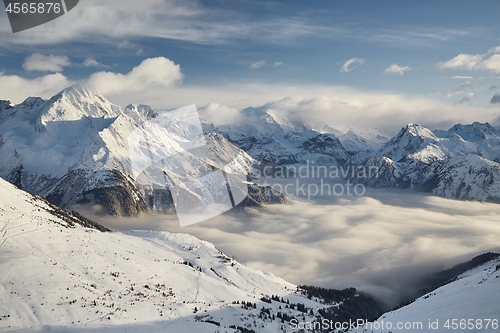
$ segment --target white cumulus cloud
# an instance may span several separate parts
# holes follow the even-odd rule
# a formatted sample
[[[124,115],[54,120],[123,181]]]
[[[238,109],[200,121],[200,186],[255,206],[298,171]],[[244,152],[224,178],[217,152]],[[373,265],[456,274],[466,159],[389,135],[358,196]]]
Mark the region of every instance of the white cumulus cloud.
[[[25,59],[23,66],[24,69],[28,71],[38,71],[55,72],[59,72],[63,71],[63,67],[66,67],[71,65],[70,59],[66,56],[43,55],[39,53],[34,53]]]
[[[439,62],[436,67],[441,70],[485,70],[494,73],[500,73],[500,47],[496,47],[491,49],[485,54],[468,54],[462,53],[451,59],[443,62]]]
[[[386,74],[392,74],[403,75],[404,73],[405,72],[410,70],[412,69],[408,66],[400,66],[397,64],[393,64],[386,68],[384,72]]]
[[[166,88],[174,86],[182,81],[183,75],[179,65],[164,57],[158,57],[156,58],[149,58],[145,60],[140,64],[132,69],[129,73],[125,74],[110,72],[99,72],[92,74],[88,80],[89,84],[94,87],[102,94],[119,94],[123,95],[132,92],[143,91],[154,88]]]
[[[198,110],[201,117],[211,123],[219,125],[233,124],[244,120],[241,114],[238,109],[225,106],[218,103],[209,103],[207,106],[201,107]]]
[[[346,73],[351,71],[356,68],[364,64],[365,60],[360,58],[352,58],[347,61],[341,66],[340,72]]]
[[[21,102],[29,96],[38,96],[44,98],[49,98],[63,89],[75,83],[60,73],[49,74],[33,79],[22,78],[22,77],[15,75],[6,75],[2,72],[0,72],[0,99],[9,100],[16,104]]]

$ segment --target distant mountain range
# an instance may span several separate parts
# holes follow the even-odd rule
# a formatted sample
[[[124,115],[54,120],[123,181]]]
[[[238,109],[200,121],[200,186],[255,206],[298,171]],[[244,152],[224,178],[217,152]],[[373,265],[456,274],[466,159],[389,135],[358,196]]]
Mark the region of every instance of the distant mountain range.
[[[415,124],[409,124],[395,134],[389,130],[360,128],[352,125],[340,125],[338,130],[324,124],[308,124],[304,122],[291,122],[278,117],[265,110],[251,108],[244,110],[245,122],[232,125],[227,125],[212,129],[248,153],[252,157],[260,160],[283,164],[313,162],[327,162],[361,171],[354,174],[347,172],[348,177],[354,182],[377,188],[405,188],[421,190],[443,197],[464,200],[474,200],[500,203],[500,132],[487,123],[475,123],[467,125],[458,124],[447,130],[431,130]],[[369,170],[379,170],[370,173]]]
[[[243,110],[244,122],[216,127],[209,127],[209,131],[214,131],[223,135],[230,141],[245,151],[255,159],[282,164],[303,163],[310,161],[343,164],[356,154],[369,152],[378,149],[394,135],[392,131],[385,129],[362,128],[351,124],[343,124],[335,128],[316,121],[309,123],[297,120],[293,121],[284,118],[263,109],[255,108],[248,108]]]
[[[7,101],[0,101],[0,176],[24,190],[44,197],[54,204],[65,207],[81,204],[100,205],[104,214],[119,215],[135,215],[149,210],[172,214],[176,209],[171,190],[173,185],[187,193],[184,205],[206,205],[220,200],[221,190],[217,180],[204,180],[205,193],[198,192],[185,184],[202,183],[201,178],[213,170],[223,170],[226,175],[238,174],[249,175],[248,182],[244,180],[238,185],[249,194],[239,206],[286,202],[286,198],[275,190],[257,184],[252,171],[267,166],[310,162],[327,163],[361,169],[378,171],[368,177],[350,174],[351,181],[372,187],[417,189],[448,198],[494,202],[500,202],[500,133],[487,123],[458,124],[447,130],[431,130],[415,124],[406,125],[398,134],[386,129],[361,128],[351,124],[340,124],[335,128],[317,121],[302,121],[287,119],[263,108],[248,108],[243,111],[244,122],[216,127],[212,124],[202,123],[206,144],[195,152],[177,153],[190,133],[163,133],[150,126],[160,117],[158,112],[144,105],[122,107],[113,104],[93,90],[80,86],[74,86],[64,90],[49,100],[32,97],[17,105],[12,105]],[[138,177],[134,172],[130,139],[137,129],[150,136],[152,140],[143,140],[140,136],[132,141],[136,155],[162,161],[162,165],[149,168]]]

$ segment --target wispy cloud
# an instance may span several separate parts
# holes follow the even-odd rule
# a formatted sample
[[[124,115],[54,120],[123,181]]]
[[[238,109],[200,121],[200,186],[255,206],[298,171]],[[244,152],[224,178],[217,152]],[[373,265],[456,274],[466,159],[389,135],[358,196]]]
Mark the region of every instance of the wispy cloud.
[[[85,67],[96,67],[103,66],[102,64],[95,59],[93,58],[86,58],[82,65]]]
[[[384,72],[386,74],[393,74],[402,75],[407,71],[411,70],[412,69],[408,66],[400,66],[397,64],[393,64],[386,68]]]
[[[460,85],[459,87],[451,89],[448,93],[447,96],[448,97],[454,96],[454,95],[469,91],[473,89],[473,85],[468,81]]]
[[[471,91],[470,93],[468,93],[460,100],[459,104],[461,104],[469,102],[473,99],[476,98],[476,94],[472,93]]]
[[[274,65],[276,67],[282,66],[283,64],[283,62],[275,62]]]
[[[355,58],[357,57],[347,60],[341,67],[340,72],[346,73],[351,71],[356,68],[364,64],[365,60],[360,58]]]
[[[474,77],[470,76],[463,76],[457,75],[459,76],[453,76],[452,79],[474,79]]]
[[[479,29],[448,29],[440,27],[424,28],[416,26],[398,25],[383,29],[346,20],[331,20],[335,13],[326,11],[326,15],[319,20],[317,11],[304,11],[283,15],[283,8],[273,8],[264,15],[251,15],[251,10],[247,11],[240,6],[206,6],[203,1],[153,0],[143,1],[138,8],[136,0],[85,0],[85,6],[80,6],[75,10],[60,18],[33,29],[15,35],[10,32],[8,23],[0,25],[0,45],[6,46],[43,45],[63,44],[77,41],[82,43],[118,45],[125,40],[129,43],[141,43],[141,38],[149,37],[184,41],[206,45],[223,44],[245,41],[255,43],[292,44],[302,43],[308,37],[332,40],[344,40],[368,43],[384,43],[429,46],[445,41],[449,41],[484,32]],[[139,45],[136,52],[143,52],[143,46]],[[252,6],[263,6],[261,1]],[[249,1],[243,1],[248,7]]]
[[[458,29],[450,29],[438,26],[436,27],[425,28],[420,26],[397,25],[390,28],[385,28],[359,29],[350,38],[356,38],[367,42],[415,46],[426,47],[433,47],[444,42],[450,42],[458,40],[468,36],[484,36],[484,31],[480,28]]]
[[[500,73],[500,47],[496,47],[491,49],[485,54],[470,54],[462,53],[451,59],[446,61],[440,62],[435,66],[441,70],[483,70],[488,71],[494,73]]]
[[[251,64],[249,68],[256,69],[260,68],[266,64],[266,61],[265,60],[261,60]]]
[[[258,42],[266,42],[286,44],[291,43],[304,36],[330,36],[335,29],[316,24],[311,17],[304,15],[287,16],[271,15],[256,18],[240,10],[207,6],[198,1],[156,0],[143,1],[138,8],[136,0],[86,0],[85,5],[58,19],[33,29],[15,35],[10,32],[8,24],[0,25],[0,45],[37,45],[58,44],[75,41],[104,44],[112,40],[124,40],[148,37],[187,41],[202,44],[223,44],[242,39]]]
[[[55,72],[59,72],[63,71],[63,67],[71,66],[71,63],[68,57],[64,55],[63,56],[47,55],[47,56],[39,53],[35,53],[25,59],[23,66],[24,69],[28,71],[38,71]]]

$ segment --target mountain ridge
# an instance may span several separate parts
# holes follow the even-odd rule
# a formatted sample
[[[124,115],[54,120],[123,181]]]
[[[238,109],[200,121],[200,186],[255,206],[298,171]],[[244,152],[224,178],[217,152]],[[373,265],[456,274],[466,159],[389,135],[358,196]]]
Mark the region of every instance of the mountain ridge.
[[[350,160],[359,168],[378,167],[379,173],[370,178],[362,178],[350,177],[354,182],[377,188],[406,188],[420,190],[444,197],[462,200],[473,200],[500,203],[500,164],[498,163],[500,156],[497,145],[500,141],[500,134],[488,123],[481,124],[477,122],[469,125],[458,124],[446,131],[438,130],[433,131],[418,125],[407,125],[394,137],[379,150],[371,153],[358,163],[354,159]]]
[[[206,146],[195,151],[180,153],[191,131],[196,134],[196,128],[185,127],[189,131],[167,132],[163,127],[159,113],[144,105],[122,107],[115,105],[89,88],[78,85],[63,90],[48,100],[29,97],[21,104],[13,106],[6,102],[0,116],[0,176],[29,192],[46,197],[55,204],[68,207],[78,204],[98,204],[107,215],[136,215],[149,210],[171,213],[176,211],[168,183],[156,181],[153,174],[163,168],[170,178],[183,188],[194,201],[207,203],[219,200],[216,194],[206,197],[184,186],[188,182],[195,182],[211,170],[223,168],[228,174],[248,175],[251,165],[260,163],[218,135],[205,135]],[[252,183],[248,184],[241,183],[241,191],[246,192],[245,186],[251,188],[250,194],[245,197],[244,203],[255,205],[270,203],[283,203],[287,200],[278,192]],[[152,159],[148,174],[134,175],[134,158]],[[133,135],[146,132],[147,137]],[[176,124],[172,124],[171,129],[175,129]]]
[[[220,169],[229,164],[229,173],[247,175],[249,182],[244,182],[249,189],[243,205],[257,205],[269,203],[286,203],[286,198],[278,192],[258,185],[252,171],[271,165],[282,165],[311,162],[333,164],[368,170],[376,166],[380,172],[370,178],[347,178],[354,182],[377,188],[406,188],[419,190],[454,199],[500,202],[500,133],[488,123],[457,124],[447,130],[431,130],[417,124],[408,124],[397,133],[375,129],[364,129],[351,124],[338,124],[337,128],[312,120],[288,119],[264,107],[243,109],[245,121],[229,125],[217,126],[206,122],[202,124],[207,146],[192,153],[179,154],[188,133],[177,130],[166,136],[157,130],[162,124],[162,114],[145,105],[121,107],[113,104],[91,89],[81,86],[73,86],[62,91],[47,101],[31,96],[17,106],[7,101],[1,102],[0,123],[0,175],[25,190],[49,198],[53,203],[67,207],[77,204],[101,204],[104,213],[114,215],[136,215],[149,210],[170,213],[176,212],[170,187],[155,175],[163,168],[169,172],[168,177],[187,191],[190,202],[215,202],[220,199],[220,193],[206,199],[182,184],[195,182],[214,167]],[[150,137],[145,139],[139,136],[134,154],[141,158],[141,164],[150,157],[161,164],[143,174],[139,183],[130,158],[130,135],[138,128]]]

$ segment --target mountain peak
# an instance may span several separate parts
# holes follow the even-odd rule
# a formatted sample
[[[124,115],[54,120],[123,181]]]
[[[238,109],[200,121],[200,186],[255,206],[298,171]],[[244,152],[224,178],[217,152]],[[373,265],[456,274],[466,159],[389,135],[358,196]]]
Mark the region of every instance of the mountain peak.
[[[249,108],[245,108],[242,112],[243,115],[248,118],[249,117],[255,118],[259,120],[271,118],[272,119],[274,119],[271,114],[262,108],[248,107]]]
[[[40,118],[43,124],[50,121],[73,120],[78,120],[84,118],[112,118],[118,116],[120,108],[112,103],[91,87],[78,84],[76,84],[61,91],[50,99],[46,107],[41,113]]]
[[[53,97],[52,96],[51,101],[65,100],[74,103],[78,103],[84,101],[93,101],[91,102],[99,101],[103,103],[110,103],[106,98],[99,94],[99,92],[93,87],[80,84],[76,84],[64,89]]]
[[[85,85],[81,84],[76,84],[62,90],[60,94],[67,95],[71,95],[73,96],[78,95],[82,96],[99,95],[96,89],[90,86]]]
[[[406,133],[408,133],[415,137],[419,137],[424,139],[427,138],[436,140],[437,138],[434,133],[430,130],[424,127],[417,124],[408,124],[401,130],[400,134],[403,135]]]
[[[428,146],[436,144],[440,139],[436,137],[434,133],[426,128],[416,124],[408,124],[381,149],[381,155],[388,157],[395,161],[399,161],[410,156],[427,149]],[[439,152],[429,152],[424,155],[438,155],[443,155]],[[429,158],[425,157],[423,159],[426,160]],[[422,160],[422,157],[417,158]]]
[[[21,106],[29,108],[32,108],[36,106],[40,106],[42,104],[46,102],[46,101],[39,97],[28,97],[20,104]]]

